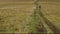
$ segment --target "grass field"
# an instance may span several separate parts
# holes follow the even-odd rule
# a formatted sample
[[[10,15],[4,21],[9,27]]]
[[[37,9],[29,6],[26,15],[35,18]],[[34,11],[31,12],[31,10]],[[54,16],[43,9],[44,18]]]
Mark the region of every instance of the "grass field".
[[[52,0],[49,0],[49,1],[44,1],[44,0],[41,0],[40,5],[41,5],[41,10],[38,11],[38,10],[36,11],[37,13],[41,13],[42,12],[44,16],[44,17],[43,16],[40,16],[41,14],[39,15],[37,14],[37,19],[36,19],[36,16],[34,16],[34,11],[35,11],[35,5],[34,5],[34,1],[30,0],[28,1],[28,0],[26,0],[24,1],[24,0],[0,0],[0,33],[5,32],[6,33],[7,32],[7,33],[14,33],[15,32],[15,33],[33,33],[33,32],[37,32],[38,29],[38,32],[43,32],[43,34],[44,34],[45,31],[45,28],[47,30],[47,33],[53,33],[53,30],[55,28],[51,29],[51,28],[49,28],[50,23],[48,26],[47,23],[49,23],[49,22],[52,24],[58,29],[60,30],[60,27],[59,27],[60,26],[60,2],[55,0],[55,1],[54,0],[52,1]],[[47,18],[49,21],[48,22],[46,20],[45,18]],[[41,12],[38,12],[41,11]],[[44,17],[46,17],[44,18]],[[39,20],[41,20],[39,21]],[[47,22],[45,23],[45,22]],[[43,27],[42,26],[43,26]],[[36,27],[37,27],[37,28]]]
[[[59,0],[55,0],[57,1],[52,2],[54,1],[50,2],[51,1],[44,2],[44,1],[40,3],[42,7],[41,10],[47,19],[51,21],[51,22],[56,28],[60,30],[60,15],[59,17],[60,13],[60,2],[56,2]]]
[[[34,6],[33,2],[24,1],[26,2],[22,1],[17,1],[19,2],[15,1],[10,1],[12,2],[8,1],[4,1],[6,2],[3,1],[1,2],[0,3],[0,32],[16,32],[23,33],[21,32],[25,33],[24,32],[26,33],[30,31],[29,28],[30,24],[29,26],[29,22],[31,19],[31,15],[33,14],[34,10]]]
[[[58,2],[45,2],[41,3],[43,13],[45,13],[46,17],[51,21],[52,21],[55,26],[56,24],[56,27],[60,29],[59,24],[60,26],[60,15],[59,17],[60,13],[60,3]]]

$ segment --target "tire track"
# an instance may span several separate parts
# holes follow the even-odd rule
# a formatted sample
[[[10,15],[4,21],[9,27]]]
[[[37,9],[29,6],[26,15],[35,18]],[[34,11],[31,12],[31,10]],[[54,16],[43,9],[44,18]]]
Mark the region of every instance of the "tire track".
[[[38,26],[40,26],[36,28],[39,29],[37,31],[41,34],[46,34],[47,30],[46,29],[41,21],[40,20]]]
[[[33,12],[34,16],[33,14],[35,20],[37,20],[38,19],[38,24],[35,25],[38,25],[34,27],[37,29],[37,32],[31,32],[28,34],[46,34],[47,32],[47,31],[43,24],[41,20],[37,18],[39,18],[39,15],[37,11],[35,11],[39,9],[35,9],[34,14]],[[38,14],[38,15],[37,16],[37,14]]]
[[[35,18],[39,18],[38,22],[38,26],[36,27],[38,32],[38,34],[45,34],[47,32],[42,22],[39,17],[41,16],[39,16],[39,12],[40,6],[39,8],[39,3],[37,3],[41,0],[35,0],[34,5],[35,3],[36,8],[34,12],[34,16]],[[36,17],[37,15],[38,13],[38,17]]]
[[[51,23],[53,22],[51,22],[46,18],[44,16],[42,12],[40,11],[39,15],[40,13],[40,15],[48,26],[54,33],[55,34],[59,34],[60,32],[60,31],[57,27],[56,29],[56,26]],[[39,8],[39,10],[40,10],[40,9]]]
[[[60,33],[60,31],[57,27],[56,29],[56,26],[52,24],[53,23],[48,20],[49,19],[44,18],[44,20],[45,22],[54,33],[55,34],[56,34]]]
[[[47,32],[46,28],[44,26],[41,20],[39,18],[38,24],[37,28],[36,26],[37,30],[37,33],[33,33],[36,34],[46,34]],[[39,13],[36,11],[39,10],[37,6],[34,12],[34,15],[35,19],[36,19],[40,17],[36,17],[39,16]],[[38,15],[37,16],[37,14],[38,14]]]

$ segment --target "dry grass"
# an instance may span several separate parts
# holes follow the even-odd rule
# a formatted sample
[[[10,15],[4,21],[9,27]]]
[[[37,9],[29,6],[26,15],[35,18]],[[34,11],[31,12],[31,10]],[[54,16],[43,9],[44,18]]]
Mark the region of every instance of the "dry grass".
[[[22,33],[26,33],[30,32],[30,31],[29,25],[30,27],[29,23],[30,19],[31,21],[31,16],[34,11],[34,3],[32,2],[26,2],[22,1],[24,2],[0,2],[0,32],[14,32]],[[4,31],[2,31],[2,30],[3,30]]]
[[[35,16],[31,17],[33,13],[35,8],[34,3],[34,1],[23,1],[17,0],[13,1],[15,0],[8,0],[10,1],[5,0],[7,1],[0,0],[0,30],[1,28],[0,32],[13,32],[17,33],[16,32],[22,33],[26,33],[31,32],[31,31],[30,27],[31,24],[30,23],[33,23],[29,21],[31,21],[31,19]],[[47,2],[43,2],[42,4],[41,2],[42,9],[41,7],[41,11],[45,14],[45,18],[46,16],[52,23],[53,24],[59,29],[60,29],[60,26],[59,28],[60,24],[59,21],[60,23],[60,3],[58,2],[52,2],[54,3],[49,2],[45,3]],[[34,29],[35,26],[37,26],[32,24],[34,26],[34,27],[32,27],[31,27],[34,31],[35,27]],[[2,31],[2,30],[3,30],[4,31]]]
[[[46,15],[44,16],[47,17],[59,30],[60,28],[60,2],[42,2],[41,4],[42,8],[42,12]]]

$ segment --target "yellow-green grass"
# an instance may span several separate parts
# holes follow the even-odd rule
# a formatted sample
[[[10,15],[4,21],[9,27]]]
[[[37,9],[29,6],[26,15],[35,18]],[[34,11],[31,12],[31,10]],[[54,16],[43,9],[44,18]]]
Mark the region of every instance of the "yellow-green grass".
[[[60,2],[60,0],[39,0],[42,2]]]
[[[48,17],[48,20],[50,20],[54,26],[55,25],[59,30],[60,28],[60,2],[42,2],[40,3],[42,8],[41,10],[44,14],[47,19]]]
[[[23,2],[20,1],[20,2],[0,2],[0,32],[5,32],[6,33],[7,32],[7,33],[10,33],[13,32],[13,33],[16,32],[16,33],[27,33],[32,31],[30,31],[31,29],[30,29],[29,25],[30,26],[29,24],[30,24],[31,16],[34,11],[34,7],[35,7],[33,2],[24,2],[24,1]],[[3,31],[2,31],[3,30]],[[4,30],[5,30],[5,31]]]
[[[44,22],[42,18],[41,17],[40,19],[37,15],[38,19],[34,19],[33,12],[34,14],[35,4],[34,6],[34,1],[23,1],[17,0],[13,1],[9,1],[5,0],[7,1],[2,1],[0,0],[0,29],[4,29],[6,31],[0,31],[1,32],[8,32],[12,33],[10,32],[22,33],[35,32],[36,32],[36,28],[35,27],[37,23],[38,25],[38,20],[41,19],[41,20],[43,23],[45,27],[48,32],[46,33],[52,32],[49,28]],[[48,21],[49,19],[52,23],[53,24],[59,29],[60,29],[59,25],[60,27],[60,9],[59,11],[60,7],[60,3],[58,2],[51,3],[50,1],[50,3],[46,2],[48,3],[44,2],[39,4],[41,5],[41,8],[42,6],[41,10],[45,16],[47,19],[48,17]]]

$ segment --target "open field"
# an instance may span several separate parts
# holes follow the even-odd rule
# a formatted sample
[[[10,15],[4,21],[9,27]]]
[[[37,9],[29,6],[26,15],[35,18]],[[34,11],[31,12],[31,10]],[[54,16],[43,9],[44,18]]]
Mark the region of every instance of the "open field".
[[[42,2],[60,2],[60,0],[39,0]]]
[[[43,0],[40,1],[41,9],[40,10],[35,10],[36,6],[35,8],[34,1],[32,0],[28,0],[30,1],[26,0],[25,1],[23,0],[8,0],[10,1],[6,0],[0,0],[0,33],[4,32],[5,33],[18,33],[16,34],[25,33],[29,33],[33,34],[33,32],[44,33],[42,34],[49,33],[53,33],[51,34],[55,33],[56,34],[55,32],[60,32],[60,2],[55,0],[51,1],[53,0],[48,0],[50,1],[46,0],[45,1]],[[35,11],[36,11],[36,15],[35,16]]]
[[[50,19],[48,20],[51,20],[53,23],[54,24],[60,29],[59,24],[60,26],[60,15],[59,17],[60,13],[60,3],[58,2],[45,2],[41,3],[43,14],[45,12],[46,17]]]
[[[30,27],[29,23],[30,25],[29,21],[31,20],[31,15],[33,14],[34,10],[34,6],[33,2],[23,2],[25,1],[21,2],[22,1],[18,2],[14,1],[16,2],[0,2],[0,32],[9,32],[7,33],[11,32],[9,33],[14,32],[22,33],[26,33],[30,32],[29,28],[30,30],[29,25]]]
[[[51,21],[51,23],[55,26],[53,27],[50,29],[54,29],[54,27],[56,27],[55,29],[56,31],[56,28],[59,30],[60,30],[60,2],[54,1],[56,2],[52,2],[46,1],[48,2],[41,2],[40,4],[42,8],[41,9],[41,10],[47,19]],[[49,26],[51,27],[51,25]],[[49,25],[49,24],[48,23],[48,25]]]

